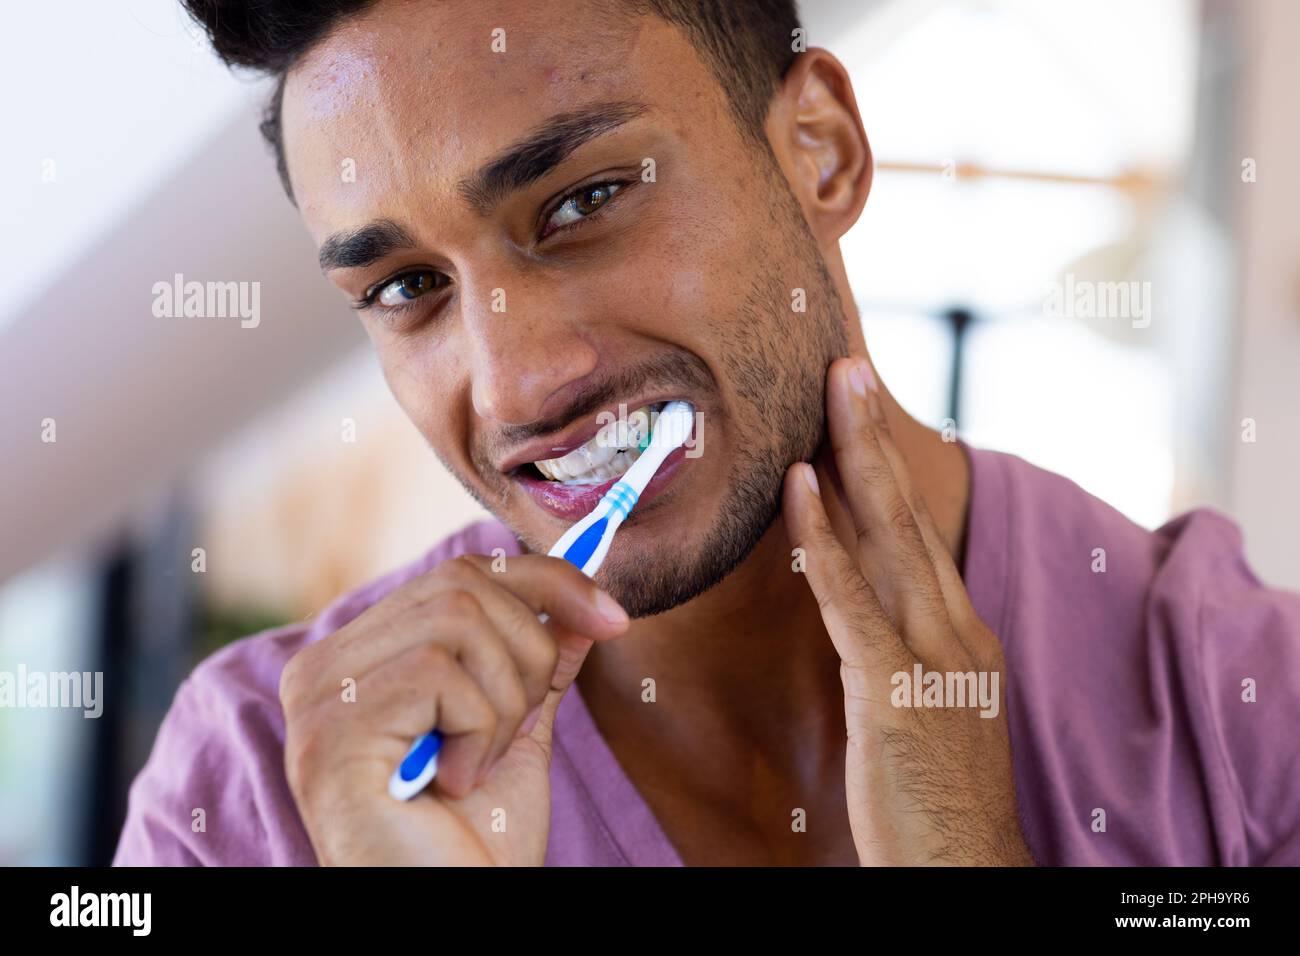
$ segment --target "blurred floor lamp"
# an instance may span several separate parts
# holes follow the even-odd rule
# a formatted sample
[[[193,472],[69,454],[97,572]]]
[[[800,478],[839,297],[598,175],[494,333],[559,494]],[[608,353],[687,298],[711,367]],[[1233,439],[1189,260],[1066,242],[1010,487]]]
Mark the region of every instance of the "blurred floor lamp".
[[[1075,281],[1104,282],[1134,281],[1149,246],[1160,183],[1158,178],[1141,172],[1105,177],[992,167],[976,163],[938,164],[899,162],[880,162],[875,167],[880,170],[954,177],[958,183],[995,179],[1041,184],[1103,186],[1122,191],[1133,201],[1136,211],[1134,228],[1120,241],[1090,251],[1065,267],[1058,277],[1058,282],[1072,275]],[[952,304],[939,313],[952,336],[952,353],[946,414],[956,423],[961,423],[961,393],[965,348],[971,326],[986,317],[968,304]],[[1140,337],[1129,323],[1091,323],[1088,328],[1128,345],[1149,344],[1149,338]]]

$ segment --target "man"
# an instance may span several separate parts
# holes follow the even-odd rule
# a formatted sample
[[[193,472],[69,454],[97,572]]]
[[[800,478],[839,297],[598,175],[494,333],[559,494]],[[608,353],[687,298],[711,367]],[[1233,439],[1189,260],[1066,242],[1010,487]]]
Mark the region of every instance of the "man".
[[[280,77],[265,127],[328,276],[356,306],[396,398],[447,466],[497,518],[446,540],[418,562],[342,599],[310,626],[286,627],[239,642],[205,662],[182,687],[133,792],[118,863],[419,864],[1230,864],[1299,862],[1300,599],[1263,588],[1243,564],[1238,532],[1222,517],[1199,511],[1148,534],[1066,481],[1013,458],[946,442],[905,415],[873,372],[837,245],[868,199],[873,163],[847,74],[826,51],[794,52],[795,9],[782,0],[559,0],[555,3],[347,0],[313,6],[188,0],[225,60]],[[595,584],[545,551],[592,502],[601,415],[677,399],[694,404],[701,454],[668,464],[619,534]],[[446,737],[434,786],[406,804],[389,797],[385,783],[415,737],[436,725]]]

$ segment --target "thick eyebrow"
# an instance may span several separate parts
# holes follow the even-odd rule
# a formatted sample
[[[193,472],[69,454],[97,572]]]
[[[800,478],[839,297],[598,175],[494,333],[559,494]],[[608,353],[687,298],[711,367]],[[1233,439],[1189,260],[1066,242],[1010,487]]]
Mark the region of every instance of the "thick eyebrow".
[[[319,254],[320,269],[324,272],[339,268],[350,268],[363,267],[381,259],[394,251],[413,247],[415,243],[409,233],[397,223],[391,220],[377,220],[355,230],[335,233],[331,235],[322,243]]]
[[[457,185],[457,189],[465,200],[481,215],[486,215],[508,194],[523,188],[540,179],[582,145],[619,127],[648,110],[646,105],[633,102],[609,102],[553,116]],[[328,236],[319,248],[320,271],[367,266],[398,250],[412,248],[416,245],[410,233],[394,220],[375,220],[355,230],[338,232]]]
[[[574,111],[554,115],[519,141],[504,150],[478,171],[458,184],[458,191],[479,214],[486,215],[509,193],[522,189],[544,176],[582,145],[619,127],[648,110],[644,104],[623,101],[598,104]]]

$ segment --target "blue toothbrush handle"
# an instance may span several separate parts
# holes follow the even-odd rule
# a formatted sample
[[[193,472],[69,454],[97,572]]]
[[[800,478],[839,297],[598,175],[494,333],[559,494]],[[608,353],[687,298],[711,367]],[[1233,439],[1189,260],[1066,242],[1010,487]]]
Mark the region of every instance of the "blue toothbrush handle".
[[[437,755],[441,748],[443,737],[439,731],[435,729],[416,739],[389,782],[389,794],[400,800],[408,800],[426,787],[436,774],[437,764]]]

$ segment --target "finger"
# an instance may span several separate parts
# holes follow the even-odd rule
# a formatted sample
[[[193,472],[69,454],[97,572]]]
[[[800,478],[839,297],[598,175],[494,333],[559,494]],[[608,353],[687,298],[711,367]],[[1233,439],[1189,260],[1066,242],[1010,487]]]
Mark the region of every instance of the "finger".
[[[518,639],[513,647],[480,602],[483,597],[468,590],[453,590],[442,594],[435,604],[436,628],[447,635],[439,642],[439,634],[434,634],[434,640],[454,650],[465,669],[481,688],[496,714],[497,725],[480,770],[480,776],[504,753],[531,706],[542,702],[557,655],[553,642],[535,616],[527,614],[528,626],[543,632],[542,639],[546,645],[546,655],[525,664],[516,653]],[[531,696],[525,687],[525,667],[532,668],[528,678],[535,688]],[[498,589],[484,588],[487,593]]]
[[[541,748],[548,763],[551,758],[554,727],[559,707],[575,680],[593,644],[591,640],[579,634],[556,627],[555,634],[560,656],[551,685],[542,704],[533,711],[524,722],[524,730]]]
[[[911,669],[912,658],[896,633],[870,585],[862,576],[853,559],[835,537],[822,503],[813,469],[808,464],[796,463],[786,473],[782,501],[783,513],[792,544],[804,550],[805,574],[818,603],[827,630],[841,659],[848,668],[875,676],[871,683],[882,690],[887,689],[890,675],[899,669]],[[887,700],[887,691],[880,696]]]
[[[372,609],[381,620],[405,616],[406,612],[425,602],[433,595],[461,583],[467,566],[488,572],[492,580],[514,593],[538,614],[545,613],[567,628],[600,639],[625,626],[627,617],[615,600],[566,560],[542,555],[520,555],[507,558],[504,572],[492,572],[493,559],[485,556],[465,554],[442,562],[429,571],[398,587]]]
[[[918,498],[916,516],[931,552],[936,570],[957,638],[965,649],[970,660],[984,667],[1000,666],[1002,646],[998,637],[983,621],[976,610],[957,566],[942,538],[925,501]]]
[[[494,581],[514,594],[537,614],[545,613],[565,629],[583,634],[596,640],[605,640],[622,633],[630,623],[627,614],[615,599],[568,561],[544,555],[523,555],[506,558],[504,571],[492,572],[493,559],[479,555],[464,555],[460,559],[488,573]]]
[[[444,740],[438,755],[437,787],[458,798],[470,792],[487,762],[499,722],[498,714],[481,686],[448,647],[428,642],[405,650],[357,682],[356,702],[372,731],[377,730],[392,743],[383,751],[387,758],[377,770],[381,786],[386,786],[388,775],[415,738],[438,726]]]
[[[876,422],[876,435],[879,446],[889,462],[901,492],[911,508],[929,558],[956,640],[969,652],[975,650],[964,635],[971,633],[969,625],[974,614],[965,586],[948,547],[938,529],[924,498],[915,487],[910,470],[892,437],[887,420],[882,416]]]
[[[506,586],[506,574],[491,571],[488,563],[480,564],[471,558],[458,563],[455,575],[448,578],[448,586],[472,595],[489,619],[496,634],[502,639],[522,681],[528,709],[540,703],[549,687],[558,656],[554,637],[532,608]]]
[[[543,611],[562,626],[599,640],[608,640],[626,631],[629,618],[616,601],[570,564],[560,559],[532,555],[510,558],[508,574],[492,574],[489,581],[480,569],[491,565],[490,559],[473,556],[454,557],[396,590],[309,651],[317,692],[331,694],[340,674],[357,678],[411,647],[436,637],[442,642],[454,637],[453,633],[436,628],[437,602],[446,592],[462,588],[472,591],[488,609],[502,614],[504,605],[483,595],[494,584],[516,595],[535,614]],[[545,651],[534,629],[520,626],[508,630],[527,646],[526,660],[539,659]],[[545,668],[527,667],[529,675]]]
[[[820,498],[835,536],[848,555],[855,555],[857,548],[857,534],[853,517],[848,508],[839,473],[829,443],[824,443],[812,460],[821,491]]]
[[[924,498],[916,489],[906,464],[891,437],[886,423],[878,430],[878,439],[905,498],[911,506],[933,565],[950,612],[954,615],[969,607],[966,590],[948,549],[929,511]],[[856,532],[833,456],[828,446],[822,446],[813,461],[822,488],[833,489],[822,496],[823,504],[837,538],[846,549],[851,551],[856,549]]]
[[[827,380],[828,432],[847,505],[856,529],[858,563],[911,650],[924,661],[937,661],[957,647],[947,615],[940,586],[917,521],[880,442],[878,432],[883,416],[873,388],[874,378],[864,360],[841,359],[832,364]],[[861,377],[849,375],[861,369]]]
[[[933,565],[951,619],[959,635],[975,613],[962,577],[923,497],[918,494],[911,498],[914,513]],[[883,440],[882,444],[892,459],[896,456],[901,458],[891,440]]]
[[[557,620],[543,626],[533,608],[506,587],[509,572],[495,572],[490,560],[467,555],[444,579],[450,589],[442,594],[433,610],[450,646],[454,646],[497,710],[499,722],[478,779],[485,777],[526,725],[531,730],[550,692],[565,690],[572,682],[592,641],[564,628]],[[555,634],[565,634],[567,645],[577,641],[583,650],[575,664],[572,650],[566,650],[564,661]],[[626,615],[615,604],[616,617],[627,623]],[[458,611],[453,613],[448,606],[454,601]]]
[[[996,637],[979,618],[948,544],[940,532],[924,497],[916,488],[909,469],[891,434],[887,420],[882,416],[876,420],[878,442],[888,461],[905,498],[910,504],[937,579],[955,639],[966,652],[967,659],[958,663],[965,667],[968,661],[987,661],[990,654],[1000,652],[1000,645]]]
[[[551,730],[556,712],[564,694],[575,679],[593,643],[591,639],[567,628],[556,619],[543,626],[530,606],[519,596],[503,587],[493,587],[485,606],[509,641],[541,633],[545,644],[537,652],[547,654],[541,665],[524,676],[530,710],[511,738],[532,734],[549,758]],[[493,562],[477,556],[467,556],[477,573],[497,577],[508,573],[508,564],[505,572],[498,572]],[[611,599],[612,608],[606,619],[612,624],[621,621],[622,625],[601,639],[617,636],[629,623],[625,613]],[[505,750],[495,750],[494,763]],[[542,726],[533,732],[544,719]]]

